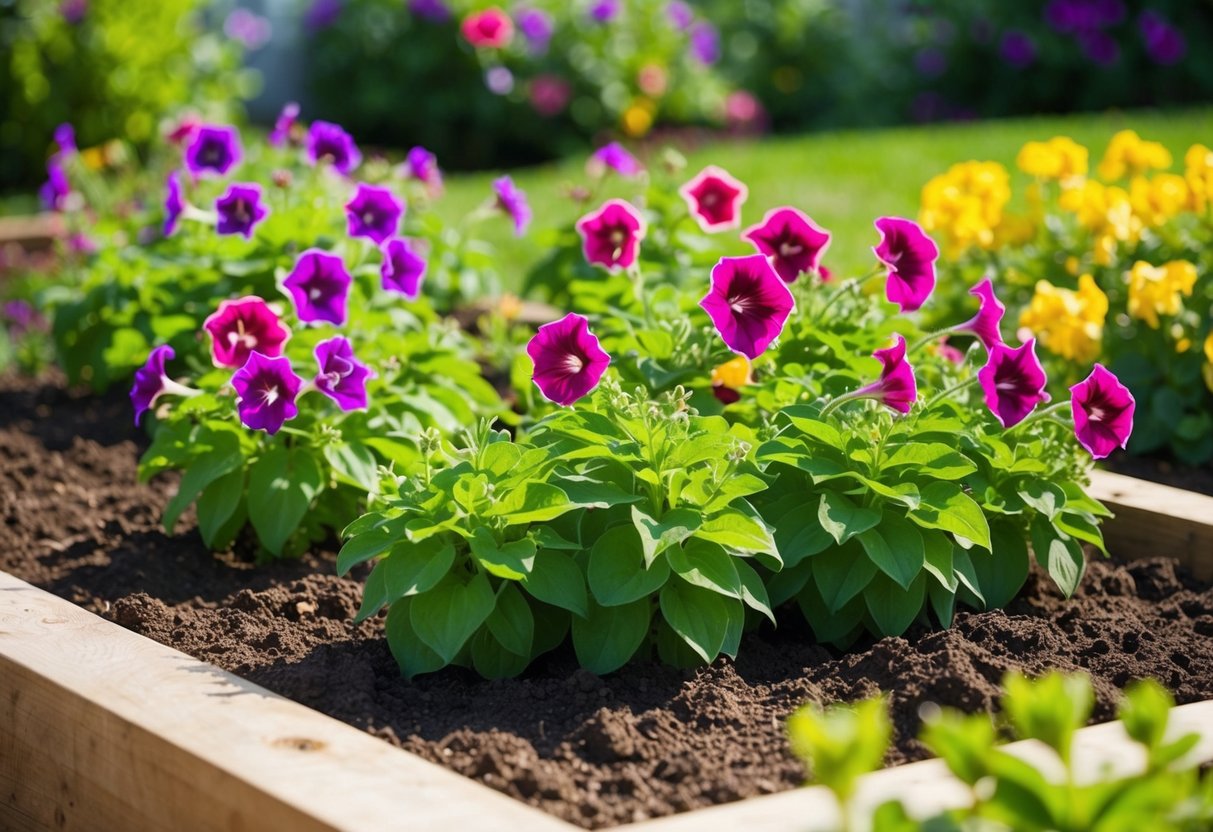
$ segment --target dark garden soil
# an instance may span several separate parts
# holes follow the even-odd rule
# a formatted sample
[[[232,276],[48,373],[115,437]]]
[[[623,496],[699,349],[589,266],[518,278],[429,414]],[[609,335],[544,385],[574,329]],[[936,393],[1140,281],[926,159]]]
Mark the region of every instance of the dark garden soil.
[[[205,551],[188,515],[173,538],[159,528],[159,514],[173,483],[135,484],[136,456],[143,443],[121,393],[100,398],[71,394],[56,383],[34,383],[0,379],[0,568],[93,610],[129,628],[197,656],[578,824],[600,827],[795,787],[803,774],[784,743],[783,719],[804,700],[845,700],[889,692],[898,736],[889,763],[921,759],[925,750],[913,740],[921,704],[929,701],[973,711],[991,708],[1005,670],[1085,669],[1095,676],[1099,720],[1111,718],[1118,689],[1134,677],[1157,676],[1185,702],[1213,697],[1213,592],[1164,557],[1134,564],[1093,563],[1076,599],[1068,603],[1036,575],[1008,611],[960,615],[953,629],[865,643],[844,656],[810,643],[796,625],[747,637],[739,660],[685,673],[642,662],[603,679],[578,669],[567,652],[547,656],[521,680],[486,682],[458,669],[408,683],[399,676],[376,622],[349,624],[360,597],[359,581],[334,577],[332,547],[293,562],[255,568],[241,553],[214,556]]]

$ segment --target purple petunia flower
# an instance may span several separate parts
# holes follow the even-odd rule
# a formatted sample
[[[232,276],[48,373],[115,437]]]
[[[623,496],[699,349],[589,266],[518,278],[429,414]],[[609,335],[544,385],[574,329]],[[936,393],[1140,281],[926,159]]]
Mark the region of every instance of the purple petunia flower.
[[[241,234],[246,239],[251,239],[254,227],[269,214],[269,207],[262,202],[262,187],[255,183],[232,183],[226,192],[216,200],[215,206],[218,216],[217,233],[221,235]]]
[[[60,155],[70,155],[77,151],[74,128],[72,124],[66,122],[58,125],[53,132],[53,137],[57,147],[57,153]]]
[[[682,0],[671,0],[666,6],[666,16],[670,23],[678,30],[685,30],[690,27],[694,20],[694,12],[688,4]]]
[[[995,295],[991,278],[987,276],[968,292],[981,300],[979,312],[970,320],[956,327],[955,330],[972,333],[978,337],[989,352],[1003,342],[1000,330],[1000,323],[1006,312],[1006,307]]]
[[[1148,54],[1157,64],[1172,65],[1182,60],[1187,51],[1187,42],[1182,32],[1176,27],[1167,22],[1160,14],[1152,10],[1147,10],[1140,16],[1139,27]]]
[[[330,163],[339,172],[347,176],[361,163],[361,154],[352,137],[339,125],[324,121],[316,121],[310,125],[306,145],[307,160],[314,166],[324,162]]]
[[[1006,429],[1020,423],[1038,404],[1049,401],[1049,395],[1043,391],[1048,380],[1035,350],[1036,342],[1033,337],[1016,349],[999,343],[990,351],[988,362],[978,373],[978,378],[984,392],[986,404]]]
[[[290,360],[286,356],[270,357],[255,351],[249,355],[247,362],[232,376],[231,383],[237,394],[237,412],[242,423],[252,430],[262,430],[271,435],[275,434],[285,422],[298,416],[296,400],[303,382],[293,371]]]
[[[60,14],[66,23],[73,25],[79,24],[84,18],[88,10],[88,0],[61,0],[59,7]]]
[[[1012,30],[1005,33],[1002,37],[999,44],[999,53],[1004,62],[1016,69],[1020,70],[1025,69],[1033,64],[1037,57],[1037,49],[1034,41],[1028,34],[1017,30]]]
[[[705,65],[715,64],[720,58],[720,42],[719,33],[715,26],[705,21],[700,21],[691,26],[689,47],[692,56],[701,63]]]
[[[1078,39],[1087,58],[1096,64],[1107,67],[1117,63],[1120,56],[1120,48],[1115,38],[1103,31],[1093,30],[1080,33]]]
[[[290,337],[290,332],[282,323],[277,315],[262,298],[254,296],[246,296],[238,299],[221,301],[217,310],[206,319],[203,328],[211,337],[212,360],[216,367],[238,368],[244,365],[252,351],[256,351],[271,357],[282,354],[284,345]]]
[[[515,22],[518,30],[523,36],[527,43],[528,50],[534,55],[542,55],[548,51],[550,41],[554,33],[554,24],[550,15],[541,10],[532,8],[524,8],[517,11],[515,15]]]
[[[55,211],[63,211],[67,208],[71,190],[70,183],[58,155],[53,155],[47,161],[48,180],[39,188],[39,198],[45,209]]]
[[[418,146],[412,148],[407,154],[403,169],[406,175],[425,184],[432,195],[441,191],[443,186],[442,173],[437,163],[436,156],[425,148]]]
[[[335,402],[344,412],[367,408],[366,382],[373,374],[368,367],[355,358],[351,344],[346,338],[339,336],[318,343],[314,352],[320,370],[313,381],[316,388]]]
[[[401,237],[389,240],[382,246],[383,258],[381,265],[381,285],[384,290],[401,292],[411,300],[418,297],[427,267],[426,259],[415,251],[409,242]]]
[[[180,172],[175,170],[168,175],[166,182],[165,217],[163,228],[164,237],[171,236],[175,230],[181,216],[184,212],[186,205],[180,181]]]
[[[753,360],[758,357],[781,332],[787,319],[795,307],[795,301],[787,286],[775,271],[766,257],[760,254],[739,257],[722,257],[711,271],[711,289],[699,304],[708,314],[727,347]]]
[[[644,169],[638,159],[618,142],[610,142],[592,153],[588,160],[586,166],[588,175],[595,177],[602,177],[608,169],[613,170],[623,177],[628,178],[640,175]]]
[[[589,16],[592,21],[596,23],[603,24],[608,23],[614,19],[619,13],[619,0],[593,0],[589,9]]]
[[[300,255],[283,285],[293,298],[299,320],[306,323],[324,321],[339,326],[345,323],[347,311],[347,301],[352,279],[341,257],[316,249],[308,249]]]
[[[907,345],[903,336],[895,335],[896,340],[893,346],[887,348],[875,350],[872,355],[882,363],[882,371],[878,380],[855,391],[848,398],[872,398],[884,405],[903,414],[908,414],[917,398],[917,389],[916,380],[912,366],[905,360]]]
[[[803,273],[812,273],[819,269],[821,259],[830,244],[831,236],[804,213],[792,207],[782,207],[768,211],[761,223],[746,230],[741,236],[752,244],[763,254],[770,258],[777,274],[787,283],[793,282]]]
[[[589,331],[587,318],[574,313],[570,313],[561,319],[541,326],[528,344],[527,351],[534,365],[533,380],[547,399],[563,406],[570,405],[590,392],[597,384],[610,363],[610,357],[601,347],[597,338]]]
[[[130,398],[134,413],[134,423],[138,427],[144,414],[153,407],[159,397],[169,391],[168,386],[169,380],[164,367],[167,361],[175,358],[175,352],[170,345],[162,345],[153,349],[146,362],[134,375],[134,382],[130,392]]]
[[[1135,408],[1135,399],[1127,387],[1111,372],[1097,362],[1088,378],[1071,387],[1071,402],[1075,433],[1079,441],[1095,459],[1104,459],[1117,448],[1125,448],[1132,433]]]
[[[939,254],[939,248],[917,223],[907,219],[892,217],[881,217],[873,223],[882,236],[881,243],[872,249],[877,258],[888,267],[889,273],[886,285],[886,298],[898,306],[902,312],[911,312],[919,309],[932,292],[936,281],[935,262]]]
[[[712,233],[741,226],[741,206],[748,198],[748,187],[723,169],[710,164],[683,186],[679,190],[692,215],[703,231]]]
[[[20,338],[31,331],[37,330],[42,331],[47,329],[46,319],[27,301],[20,299],[15,299],[0,304],[0,320],[4,321],[9,333],[15,338]]]
[[[185,154],[186,168],[196,177],[213,173],[220,176],[226,175],[233,166],[239,163],[242,157],[242,148],[239,133],[233,126],[202,124],[194,130]]]
[[[358,183],[354,197],[345,205],[348,223],[348,232],[351,237],[367,237],[379,245],[397,233],[404,210],[404,204],[387,188]]]
[[[444,23],[451,19],[452,13],[449,7],[444,0],[409,0],[409,11],[418,17],[433,23]]]
[[[246,49],[253,50],[259,49],[270,39],[272,32],[272,25],[268,19],[243,8],[236,8],[229,14],[224,23],[224,32],[227,36],[243,45]]]
[[[343,9],[343,0],[313,0],[304,15],[304,24],[307,29],[314,33],[329,27],[337,21]]]
[[[511,217],[514,223],[516,236],[522,236],[532,219],[532,213],[524,191],[517,187],[509,176],[503,176],[493,181],[492,185],[496,196],[496,207]]]
[[[300,112],[300,105],[295,102],[287,102],[276,120],[274,127],[268,139],[270,146],[281,147],[289,141],[291,133]]]
[[[927,78],[935,78],[944,74],[947,69],[947,55],[943,50],[937,47],[930,46],[918,51],[914,57],[914,66],[918,73]]]
[[[597,211],[582,217],[576,224],[576,229],[583,240],[583,252],[588,263],[601,265],[611,272],[629,268],[636,262],[640,243],[646,232],[646,224],[643,216],[629,203],[620,199],[614,199],[607,202]]]

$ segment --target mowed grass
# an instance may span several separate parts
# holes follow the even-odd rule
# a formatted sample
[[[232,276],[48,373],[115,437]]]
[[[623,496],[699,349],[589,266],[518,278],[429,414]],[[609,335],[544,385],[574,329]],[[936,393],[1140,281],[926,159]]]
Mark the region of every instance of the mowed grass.
[[[926,180],[955,163],[970,160],[997,160],[1013,171],[1017,188],[1027,179],[1014,170],[1014,158],[1024,142],[1065,134],[1090,148],[1092,168],[1097,164],[1112,133],[1131,127],[1145,138],[1162,142],[1175,155],[1175,169],[1182,169],[1182,153],[1195,141],[1213,145],[1213,108],[1175,112],[1138,111],[1062,117],[1046,117],[767,138],[755,141],[724,141],[687,150],[687,179],[707,163],[722,166],[748,185],[751,193],[742,213],[745,224],[757,222],[768,208],[786,204],[801,208],[835,235],[826,263],[843,274],[866,271],[871,265],[870,247],[878,239],[871,221],[881,215],[917,216],[919,193]],[[585,183],[583,157],[550,165],[511,171],[514,180],[527,191],[535,216],[532,231],[569,223],[580,211],[564,193],[569,185]],[[508,289],[517,285],[543,252],[532,236],[513,240],[503,223],[489,222],[478,230],[496,246],[500,271]],[[439,210],[451,222],[486,199],[494,173],[451,175]],[[604,196],[628,195],[627,185],[604,192]]]

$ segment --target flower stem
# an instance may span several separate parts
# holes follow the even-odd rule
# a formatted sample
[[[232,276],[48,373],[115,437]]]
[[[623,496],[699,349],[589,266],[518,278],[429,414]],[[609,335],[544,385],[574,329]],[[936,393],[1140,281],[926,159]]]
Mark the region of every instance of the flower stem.
[[[639,267],[639,265],[635,263],[626,271],[632,283],[635,295],[642,308],[644,320],[646,328],[653,328],[653,319],[647,295],[644,276]]]
[[[819,418],[823,419],[843,404],[858,399],[862,397],[857,390],[850,393],[842,394],[826,404],[819,414]]]
[[[203,391],[198,389],[192,388],[179,383],[166,376],[162,376],[162,387],[165,394],[180,396],[185,398],[189,398],[200,395]]]
[[[968,387],[975,385],[979,380],[977,376],[972,377],[947,388],[936,394],[923,405],[919,412],[926,412],[934,405],[953,394]]]
[[[1042,409],[1037,410],[1027,416],[1018,423],[1007,429],[1004,434],[1019,430],[1026,425],[1045,419],[1052,418],[1064,425],[1065,423],[1062,419],[1057,418],[1061,411],[1066,410],[1072,407],[1071,401],[1066,400]]]
[[[931,332],[923,336],[911,344],[907,350],[907,353],[913,353],[920,349],[929,343],[949,335],[953,334],[958,331],[958,327],[948,327]]]
[[[823,307],[814,314],[814,320],[820,320],[831,307],[847,293],[852,292],[858,293],[864,285],[884,273],[885,269],[884,265],[879,265],[861,278],[853,278],[842,282],[827,298]]]

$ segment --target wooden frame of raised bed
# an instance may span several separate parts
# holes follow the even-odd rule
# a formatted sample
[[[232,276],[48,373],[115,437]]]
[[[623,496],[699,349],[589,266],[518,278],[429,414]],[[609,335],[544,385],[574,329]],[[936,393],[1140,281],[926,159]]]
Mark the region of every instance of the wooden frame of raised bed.
[[[126,630],[6,574],[0,572],[0,829],[116,829],[323,830],[349,829],[570,830],[575,827],[215,667]],[[1100,471],[1091,491],[1118,514],[1105,528],[1114,552],[1128,558],[1173,555],[1203,579],[1213,578],[1213,498]],[[628,828],[657,832],[745,829],[749,832],[805,832],[834,828],[838,813],[831,797],[821,788],[805,788],[636,824]],[[874,773],[864,778],[858,801],[866,806],[900,797],[917,816],[965,804],[970,792],[950,777],[940,761],[931,760]],[[1144,763],[1117,723],[1082,729],[1076,744],[1076,766],[1091,777],[1111,764],[1122,771]],[[1213,760],[1213,700],[1176,708],[1173,729],[1202,735],[1193,757],[1202,762]],[[1041,759],[1042,746],[1027,741],[1010,747],[1028,759]]]

